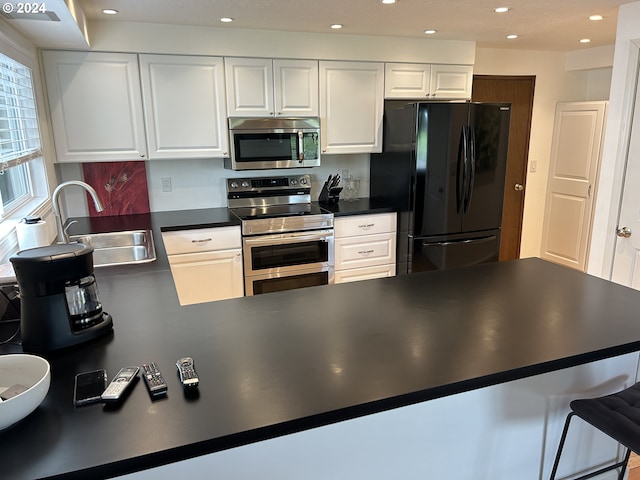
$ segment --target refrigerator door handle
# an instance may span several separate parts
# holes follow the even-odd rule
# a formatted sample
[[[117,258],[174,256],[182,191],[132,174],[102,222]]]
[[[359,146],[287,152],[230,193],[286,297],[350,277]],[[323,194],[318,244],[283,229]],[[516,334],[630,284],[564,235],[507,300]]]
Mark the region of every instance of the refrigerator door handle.
[[[459,244],[482,243],[493,241],[497,238],[494,234],[493,236],[482,237],[470,239],[458,240],[449,241],[441,242],[437,242],[423,241],[422,244],[424,246],[436,245],[441,246],[446,246]]]
[[[461,213],[464,201],[464,193],[466,181],[467,159],[467,142],[466,129],[464,126],[461,132],[458,153],[456,175],[456,212]]]
[[[470,172],[468,178],[468,183],[465,191],[464,208],[463,212],[468,213],[472,196],[476,171],[476,162],[475,139],[475,133],[473,127],[469,125],[467,139],[469,147],[468,146],[469,158],[469,167]]]

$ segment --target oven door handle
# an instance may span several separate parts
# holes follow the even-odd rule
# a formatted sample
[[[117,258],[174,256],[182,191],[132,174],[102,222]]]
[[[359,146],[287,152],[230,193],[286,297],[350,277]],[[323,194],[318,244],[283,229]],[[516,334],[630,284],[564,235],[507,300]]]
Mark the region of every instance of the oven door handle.
[[[333,238],[333,231],[324,231],[321,233],[291,233],[274,235],[260,236],[249,238],[245,238],[244,241],[245,245],[252,246],[270,245],[288,243],[294,243],[304,241],[322,241],[326,242]]]

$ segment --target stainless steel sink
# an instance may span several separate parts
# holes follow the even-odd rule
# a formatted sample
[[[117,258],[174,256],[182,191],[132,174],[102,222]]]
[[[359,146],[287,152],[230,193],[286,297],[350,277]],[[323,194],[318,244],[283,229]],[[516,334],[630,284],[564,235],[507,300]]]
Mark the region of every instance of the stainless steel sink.
[[[150,230],[136,230],[132,231],[86,234],[87,235],[75,235],[69,237],[70,242],[77,242],[92,246],[94,248],[93,257],[95,267],[143,263],[155,261],[156,257],[152,233]]]

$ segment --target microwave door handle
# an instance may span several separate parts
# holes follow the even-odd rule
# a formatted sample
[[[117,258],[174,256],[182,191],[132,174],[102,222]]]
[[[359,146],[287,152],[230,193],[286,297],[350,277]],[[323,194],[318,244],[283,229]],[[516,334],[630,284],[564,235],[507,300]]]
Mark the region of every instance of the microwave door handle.
[[[298,139],[298,160],[301,164],[302,163],[304,159],[304,146],[303,139],[304,135],[302,130],[297,131]]]

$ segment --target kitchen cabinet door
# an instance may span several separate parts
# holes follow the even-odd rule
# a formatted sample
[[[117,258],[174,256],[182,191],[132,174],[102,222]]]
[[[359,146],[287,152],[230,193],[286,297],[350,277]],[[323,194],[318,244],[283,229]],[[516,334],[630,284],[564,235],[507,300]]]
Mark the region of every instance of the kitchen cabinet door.
[[[369,279],[395,276],[396,272],[397,216],[395,212],[355,215],[335,218],[334,223],[335,245],[335,268],[334,283],[344,283]]]
[[[382,129],[384,86],[384,63],[321,61],[319,65],[320,77],[320,108],[322,153],[334,154],[349,153],[363,153],[382,152]]]
[[[57,162],[80,162],[138,160],[147,158],[138,62],[135,54],[61,51],[43,51],[43,59],[46,87],[48,95]]]
[[[149,153],[149,159],[228,157],[228,139],[226,115],[226,97],[224,85],[224,70],[223,59],[218,57],[161,55],[140,55],[140,67]]]
[[[430,97],[431,64],[407,64],[387,63],[385,66],[385,98],[417,99]]]
[[[229,116],[251,117],[255,116],[260,117],[281,116],[286,117],[309,116],[318,116],[318,62],[310,60],[277,60],[258,58],[225,58],[225,63],[228,111]]]
[[[432,64],[431,69],[430,82],[431,98],[436,100],[447,99],[471,99],[473,73],[473,67],[466,65],[444,65]]]
[[[253,58],[224,58],[225,67],[228,116],[252,117],[254,116],[263,117],[275,116],[274,101],[273,64],[271,59]]]
[[[242,244],[240,226],[227,226],[163,232],[162,237],[180,304],[186,305],[244,296],[244,288],[242,254]]]
[[[168,255],[169,262],[177,293],[181,305],[188,305],[244,296],[243,272],[242,267],[242,249],[237,249],[175,255]]]
[[[318,62],[310,60],[273,60],[275,107],[276,116],[295,117],[301,116],[317,117],[319,113],[318,68]]]
[[[385,67],[385,98],[414,99],[424,98],[428,100],[471,99],[471,92],[473,73],[473,67],[464,65],[422,64],[407,64],[387,63]]]

